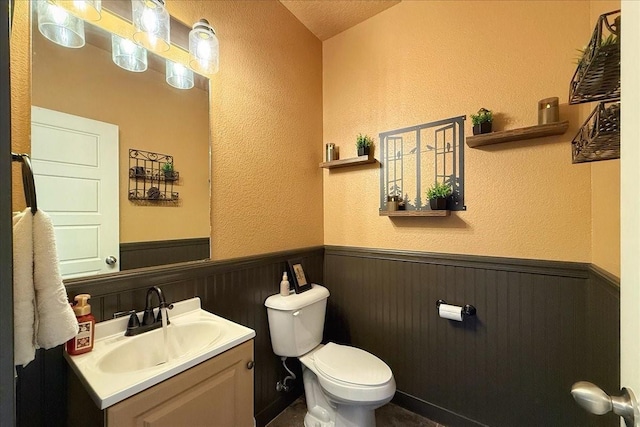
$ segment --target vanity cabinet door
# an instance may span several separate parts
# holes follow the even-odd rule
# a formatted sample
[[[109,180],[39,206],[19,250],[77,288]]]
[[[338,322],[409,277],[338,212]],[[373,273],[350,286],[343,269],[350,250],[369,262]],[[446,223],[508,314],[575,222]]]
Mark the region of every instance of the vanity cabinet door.
[[[218,427],[253,427],[253,370],[248,368],[248,363],[253,360],[253,339],[221,354],[155,386],[111,407],[106,410],[107,425],[113,427],[142,426],[147,427],[205,426]]]

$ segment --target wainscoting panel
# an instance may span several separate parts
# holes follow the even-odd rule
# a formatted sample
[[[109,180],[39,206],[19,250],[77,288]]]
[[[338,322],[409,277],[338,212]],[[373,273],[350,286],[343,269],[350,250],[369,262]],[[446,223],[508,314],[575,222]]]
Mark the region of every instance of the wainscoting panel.
[[[615,287],[601,281],[595,284],[587,264],[417,253],[337,247],[325,247],[325,285],[331,292],[327,318],[326,339],[352,344],[372,352],[390,365],[397,382],[397,403],[449,426],[583,426],[618,425],[609,419],[589,415],[576,405],[570,394],[571,385],[577,381],[592,378],[599,380],[602,386],[615,386],[619,370],[616,350],[619,296]],[[456,305],[473,304],[478,314],[460,323],[438,317],[436,305],[438,298]],[[596,303],[602,305],[596,311],[591,308]]]
[[[193,238],[191,239],[183,239],[141,242],[125,243],[120,244],[120,270],[126,270],[177,263],[210,259],[210,238]]]
[[[586,331],[587,335],[587,345],[586,356],[587,370],[583,379],[599,386],[610,395],[619,395],[621,386],[620,381],[620,332],[619,328],[620,318],[620,302],[619,279],[602,270],[595,266],[591,266],[586,305],[587,317]],[[619,426],[619,417],[610,413],[600,417],[592,416],[599,419],[599,426]]]
[[[296,387],[288,393],[275,391],[276,382],[286,376],[280,360],[272,351],[264,300],[270,295],[278,292],[282,273],[287,267],[287,259],[300,258],[311,281],[323,283],[323,247],[318,247],[225,261],[206,261],[173,266],[143,269],[109,276],[70,280],[67,284],[69,298],[81,293],[92,294],[91,304],[97,321],[111,319],[114,312],[135,309],[139,311],[144,309],[147,289],[151,286],[160,286],[168,302],[199,296],[204,309],[249,327],[255,330],[255,381],[254,408],[258,426],[263,426],[303,393],[301,381],[296,381]],[[74,416],[78,414],[66,414],[66,363],[62,357],[61,347],[52,350],[40,351],[37,359],[19,372],[18,381],[18,426],[64,426],[67,415]],[[300,367],[298,361],[290,361],[289,365],[300,374]],[[158,305],[154,295],[153,305]]]
[[[200,296],[203,308],[255,329],[255,413],[258,426],[263,426],[303,392],[300,379],[290,393],[277,393],[275,383],[286,376],[280,360],[272,353],[264,300],[278,291],[280,278],[288,259],[301,257],[310,280],[326,285],[330,292],[325,339],[359,346],[382,358],[392,367],[397,383],[396,403],[450,427],[467,426],[617,427],[620,421],[613,415],[599,417],[587,414],[573,402],[568,390],[576,380],[592,381],[613,395],[619,388],[619,284],[616,279],[588,264],[332,247],[318,247],[225,261],[208,261],[122,272],[117,275],[67,281],[69,297],[86,292],[92,294],[93,313],[98,320],[107,320],[117,311],[144,308],[146,291],[152,285],[160,285],[170,302]],[[18,372],[17,399],[18,426],[65,426],[66,415],[66,365],[60,348],[38,352],[36,360]],[[457,305],[472,304],[479,310],[477,316],[460,323],[438,318],[436,307],[438,298]],[[289,364],[299,376],[299,362],[289,359]]]

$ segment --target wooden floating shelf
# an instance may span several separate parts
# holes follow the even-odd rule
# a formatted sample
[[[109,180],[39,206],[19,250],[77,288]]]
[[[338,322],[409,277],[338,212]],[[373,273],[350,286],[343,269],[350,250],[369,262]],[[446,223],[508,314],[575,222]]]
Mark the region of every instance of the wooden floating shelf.
[[[400,217],[445,217],[450,216],[450,210],[425,210],[421,211],[417,210],[398,210],[394,211],[380,210],[379,212],[379,216]]]
[[[466,140],[467,145],[471,148],[513,141],[530,139],[563,134],[568,130],[569,121],[562,121],[562,122],[533,126],[509,130],[495,132],[467,137]]]
[[[359,165],[366,164],[375,163],[376,159],[372,156],[365,155],[353,158],[341,159],[328,162],[323,162],[319,164],[320,167],[329,169],[346,167]]]

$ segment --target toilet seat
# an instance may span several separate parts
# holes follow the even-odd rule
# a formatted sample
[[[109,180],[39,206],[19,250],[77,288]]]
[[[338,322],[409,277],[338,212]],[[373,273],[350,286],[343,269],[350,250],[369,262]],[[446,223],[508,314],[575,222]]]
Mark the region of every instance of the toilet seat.
[[[315,373],[322,388],[334,401],[350,404],[374,404],[382,402],[387,403],[393,396],[397,388],[391,370],[382,360],[367,352],[358,348],[329,343],[318,347],[300,358],[301,363]],[[349,357],[353,357],[352,361],[363,361],[362,367],[380,372],[367,374],[364,369],[356,368],[359,373],[350,375],[345,366],[349,365],[353,367]],[[370,384],[353,383],[357,379],[362,379]],[[315,360],[319,354],[320,361]],[[336,363],[330,365],[331,361]]]
[[[358,348],[333,343],[329,343],[314,353],[314,363],[316,368],[324,375],[339,382],[361,386],[378,386],[387,383],[393,376],[391,371],[387,364],[380,359],[372,354]]]

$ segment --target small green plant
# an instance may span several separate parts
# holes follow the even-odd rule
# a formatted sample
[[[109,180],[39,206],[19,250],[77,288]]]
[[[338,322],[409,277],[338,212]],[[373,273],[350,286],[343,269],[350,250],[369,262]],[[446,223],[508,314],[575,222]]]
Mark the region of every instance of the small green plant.
[[[477,114],[471,114],[471,117],[473,125],[477,125],[488,122],[491,123],[493,119],[493,116],[492,111],[488,110],[484,108],[482,108],[478,110]]]
[[[162,165],[162,170],[165,172],[170,173],[174,171],[172,162],[167,162]]]
[[[428,200],[440,198],[445,198],[451,195],[453,191],[452,190],[451,186],[447,185],[447,184],[435,182],[434,185],[429,188],[427,192],[427,196]]]
[[[358,134],[356,142],[356,147],[359,148],[369,147],[373,145],[373,139],[367,135]]]

